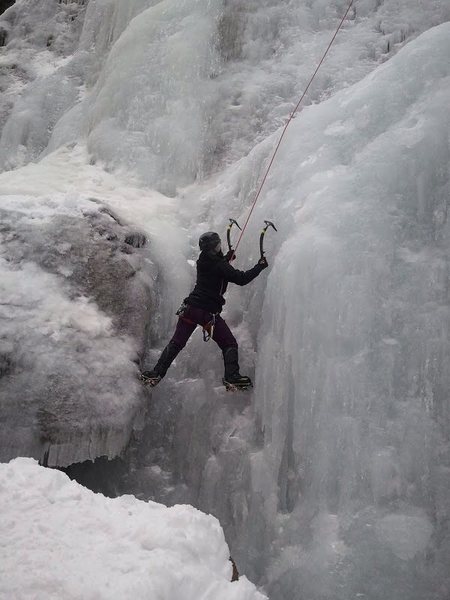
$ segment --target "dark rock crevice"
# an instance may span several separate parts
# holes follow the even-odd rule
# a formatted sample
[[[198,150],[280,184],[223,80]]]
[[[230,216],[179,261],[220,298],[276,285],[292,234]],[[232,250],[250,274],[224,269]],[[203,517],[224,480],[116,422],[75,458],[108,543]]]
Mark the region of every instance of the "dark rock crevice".
[[[0,15],[2,14],[15,3],[15,0],[0,0]]]

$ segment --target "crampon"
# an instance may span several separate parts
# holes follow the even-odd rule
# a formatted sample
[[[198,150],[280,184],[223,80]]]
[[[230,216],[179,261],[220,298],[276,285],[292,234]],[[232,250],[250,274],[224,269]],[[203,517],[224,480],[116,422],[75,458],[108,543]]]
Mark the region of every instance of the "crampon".
[[[225,387],[227,391],[235,392],[239,391],[243,391],[251,389],[253,386],[251,380],[244,382],[229,382],[224,378],[223,377],[222,382]]]

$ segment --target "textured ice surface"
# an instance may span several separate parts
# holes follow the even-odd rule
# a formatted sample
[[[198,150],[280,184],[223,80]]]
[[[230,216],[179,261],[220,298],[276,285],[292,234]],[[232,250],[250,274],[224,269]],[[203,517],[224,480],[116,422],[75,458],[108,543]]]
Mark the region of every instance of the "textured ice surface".
[[[84,152],[63,150],[40,162],[0,176],[1,207],[0,250],[1,329],[0,334],[0,376],[2,460],[24,453],[46,461],[52,465],[65,465],[101,456],[115,457],[126,447],[135,421],[142,422],[146,395],[138,380],[138,363],[144,353],[150,314],[156,315],[154,328],[167,328],[166,322],[176,310],[177,297],[161,305],[154,284],[167,295],[165,277],[178,279],[180,288],[187,287],[189,279],[176,264],[162,276],[157,266],[171,252],[181,257],[185,243],[173,225],[173,202],[155,193],[137,189],[93,166],[89,166]]]
[[[2,196],[0,236],[1,241],[0,270],[1,315],[0,350],[0,393],[2,400],[1,434],[3,459],[21,454],[29,454],[53,464],[65,465],[101,455],[115,456],[127,443],[134,418],[140,405],[140,390],[136,378],[137,366],[132,362],[143,345],[142,321],[150,308],[150,287],[138,274],[143,262],[142,251],[129,244],[131,232],[104,212],[105,207],[90,200],[62,197]]]
[[[17,167],[36,157],[46,148],[52,129],[61,116],[78,100],[91,62],[76,57],[68,61],[78,44],[86,6],[84,0],[69,2],[57,2],[53,0],[20,0],[0,17],[0,35],[3,39],[4,48],[0,48],[0,127],[2,131],[0,139],[0,169]]]
[[[126,598],[163,600],[264,600],[264,596],[244,577],[231,584],[231,563],[221,527],[215,518],[188,506],[165,507],[156,503],[139,501],[132,496],[110,499],[87,490],[60,472],[42,468],[30,459],[18,459],[0,466],[0,505],[2,515],[0,561],[0,597],[20,600],[31,597],[36,599],[89,598],[122,600]]]
[[[265,291],[262,278],[254,284],[260,295],[265,294],[258,334],[255,400],[263,434],[263,449],[252,457],[250,497],[272,529],[271,535],[250,510],[245,533],[257,547],[267,547],[267,538],[274,539],[281,552],[272,565],[270,596],[291,599],[293,589],[304,589],[305,597],[347,598],[356,592],[372,598],[446,598],[450,584],[445,565],[449,559],[448,535],[441,515],[448,514],[449,500],[440,490],[442,469],[448,469],[449,301],[447,284],[449,237],[446,209],[449,190],[449,79],[450,27],[447,23],[422,35],[362,82],[315,107],[305,109],[290,128],[243,246],[244,255],[256,231],[258,215],[275,219],[282,234],[269,241],[269,256],[276,256]],[[337,519],[336,540],[331,544],[311,523],[317,512]],[[380,521],[396,507],[397,542],[382,536],[391,517]],[[245,166],[221,180],[222,190],[234,190]],[[421,507],[429,512],[424,522],[404,515]],[[371,572],[379,569],[387,586],[378,592],[379,583]]]
[[[81,3],[56,4],[53,0],[19,0],[0,20],[10,29],[12,20],[18,23],[8,34],[3,60],[8,94],[23,80],[10,71],[39,70],[35,65],[53,65],[46,75],[45,68],[22,93],[5,125],[0,144],[0,167],[12,168],[40,155],[51,136],[50,150],[86,135],[93,157],[117,168],[134,169],[143,181],[173,196],[177,188],[240,158],[280,126],[295,104],[344,10],[342,1],[305,3],[301,2],[256,1],[186,0],[180,3],[173,0],[91,0],[86,6]],[[317,102],[360,79],[417,34],[450,17],[450,5],[440,0],[431,0],[425,4],[420,0],[361,0],[355,8],[312,89],[306,103]],[[47,35],[59,43],[42,48]],[[36,38],[33,55],[29,45]],[[69,55],[71,60],[57,61]]]
[[[384,517],[377,522],[375,527],[376,533],[381,542],[385,542],[395,555],[404,560],[412,559],[416,554],[425,550],[428,546],[433,529],[432,525],[427,517],[410,516],[399,514],[392,514]]]
[[[237,330],[248,367],[252,337],[257,335],[255,412],[246,416],[255,421],[260,434],[235,426],[217,408],[217,422],[205,406],[204,393],[214,408],[218,400],[207,385],[221,365],[194,339],[174,371],[174,377],[203,376],[207,388],[188,381],[176,390],[164,383],[157,392],[162,411],[169,398],[176,398],[181,406],[169,444],[183,440],[174,468],[193,489],[194,501],[204,509],[217,511],[240,561],[251,564],[251,577],[267,582],[271,598],[426,598],[446,599],[450,586],[447,570],[450,547],[445,523],[449,510],[448,464],[449,306],[447,283],[449,240],[446,206],[449,190],[449,79],[450,27],[447,23],[422,35],[362,82],[305,111],[292,124],[240,251],[240,267],[255,258],[258,218],[274,218],[281,234],[268,238],[267,246],[273,265],[266,285],[263,275],[241,294],[229,294],[228,318]],[[211,218],[201,223],[224,223],[228,214],[239,215],[238,188],[250,189],[254,171],[273,147],[275,140],[261,146],[213,182],[215,187],[203,197],[204,206],[211,206]],[[216,432],[220,423],[231,423],[223,436],[204,444],[205,432]],[[209,453],[200,470],[197,458]],[[238,307],[245,316],[245,328],[240,322]],[[247,481],[245,494],[236,481]],[[397,534],[386,534],[390,524]]]
[[[450,19],[450,3],[437,0],[361,0],[346,23],[307,100],[308,105],[293,121],[240,249],[237,266],[247,268],[258,257],[257,237],[263,218],[274,219],[280,232],[266,239],[271,269],[246,289],[228,292],[226,316],[240,341],[242,371],[257,375],[252,407],[234,405],[215,387],[221,375],[220,354],[194,336],[163,384],[154,392],[148,415],[126,457],[127,474],[117,487],[170,502],[187,500],[219,516],[239,565],[257,581],[265,583],[274,600],[345,600],[364,597],[374,600],[447,600],[450,592],[449,481],[449,331],[448,265],[449,127],[449,24],[429,28]],[[75,54],[61,54],[66,62],[22,93],[20,113],[8,115],[1,142],[8,168],[44,153],[60,148],[40,163],[1,176],[3,194],[19,196],[80,193],[98,198],[135,227],[142,227],[153,246],[148,272],[155,282],[155,317],[148,326],[148,364],[155,358],[154,346],[166,343],[174,323],[174,311],[192,282],[197,235],[208,229],[223,231],[229,217],[242,218],[285,120],[345,9],[343,2],[208,2],[130,2],[90,0]],[[60,89],[65,112],[56,124],[53,108],[40,101],[47,87]],[[39,145],[22,136],[24,112],[33,128],[39,123]],[[78,142],[87,144],[94,166],[76,157]],[[135,187],[136,180],[158,188],[173,198]],[[12,36],[0,58],[8,62],[14,47]],[[27,55],[13,55],[19,66],[27,64]],[[16,85],[8,66],[5,86]],[[123,172],[109,177],[101,167]]]
[[[117,181],[96,169],[74,159],[74,154],[63,153],[38,166],[30,165],[21,171],[6,173],[1,178],[0,273],[1,304],[0,359],[0,394],[2,401],[2,459],[26,453],[52,464],[65,465],[101,455],[115,456],[127,445],[134,421],[143,407],[142,389],[137,380],[138,367],[135,363],[144,346],[145,324],[153,307],[152,289],[157,272],[150,257],[158,255],[157,242],[151,250],[146,229],[130,226],[125,214],[119,216],[113,201],[123,197]],[[129,200],[134,194],[127,188]],[[105,192],[112,203],[106,202]]]

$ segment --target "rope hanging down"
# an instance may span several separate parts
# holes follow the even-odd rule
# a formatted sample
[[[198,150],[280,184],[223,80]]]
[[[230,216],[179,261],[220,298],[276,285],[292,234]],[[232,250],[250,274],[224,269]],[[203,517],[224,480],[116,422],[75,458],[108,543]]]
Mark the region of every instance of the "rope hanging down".
[[[355,0],[350,0],[349,4],[331,40],[318,65],[310,79],[306,87],[297,104],[287,120],[269,163],[250,209],[249,213],[242,229],[234,250],[235,253],[243,236],[256,204],[271,168],[288,127],[294,117],[307,93],[319,70],[334,42]]]

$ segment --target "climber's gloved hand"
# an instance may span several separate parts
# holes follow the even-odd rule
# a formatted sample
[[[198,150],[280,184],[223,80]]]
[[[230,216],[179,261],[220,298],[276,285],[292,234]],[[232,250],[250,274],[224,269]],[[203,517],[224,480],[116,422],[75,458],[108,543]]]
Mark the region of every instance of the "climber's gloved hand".
[[[231,249],[226,253],[225,258],[228,262],[233,262],[231,261],[235,260],[236,256],[233,250]]]
[[[262,256],[259,260],[257,264],[259,265],[264,269],[268,267],[268,263],[266,257],[264,256]]]

